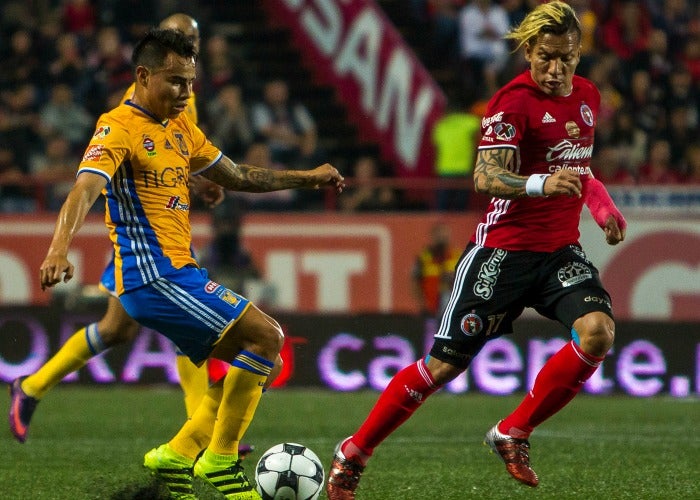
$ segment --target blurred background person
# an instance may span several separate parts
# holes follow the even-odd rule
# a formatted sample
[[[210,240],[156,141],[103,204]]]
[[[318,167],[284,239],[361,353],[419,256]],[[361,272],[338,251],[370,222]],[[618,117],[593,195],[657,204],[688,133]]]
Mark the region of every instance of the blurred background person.
[[[429,241],[418,254],[411,273],[411,286],[422,315],[435,319],[439,318],[448,302],[454,279],[455,266],[463,250],[452,244],[452,238],[450,226],[439,221],[431,228]]]
[[[356,160],[352,168],[352,183],[338,199],[340,209],[347,212],[385,211],[399,209],[399,203],[395,190],[385,185],[381,186],[376,182],[380,177],[380,167],[376,157],[368,155],[363,155]]]

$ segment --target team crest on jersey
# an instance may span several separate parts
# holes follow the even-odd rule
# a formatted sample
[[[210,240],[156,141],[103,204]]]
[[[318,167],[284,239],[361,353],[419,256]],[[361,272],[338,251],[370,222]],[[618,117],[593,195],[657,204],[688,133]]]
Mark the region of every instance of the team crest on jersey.
[[[516,133],[515,127],[511,124],[503,122],[504,123],[499,123],[494,126],[494,132],[497,138],[502,141],[511,141],[515,137]]]
[[[580,129],[578,125],[575,121],[567,121],[565,125],[566,130],[570,138],[579,138],[580,136]]]
[[[104,137],[110,133],[111,129],[109,126],[100,126],[95,132],[93,136],[93,138],[103,139]]]
[[[86,150],[82,159],[83,162],[93,161],[96,162],[100,160],[104,148],[104,144],[95,144],[89,146]]]
[[[189,153],[186,142],[185,142],[183,134],[179,132],[176,132],[173,134],[177,142],[177,145],[181,152],[184,156],[189,156]]]
[[[155,144],[153,140],[149,137],[148,136],[144,136],[143,138],[142,145],[146,151],[147,152],[147,156],[151,157],[156,155],[157,153],[155,150]]]
[[[568,287],[592,278],[592,272],[590,267],[578,262],[569,262],[567,265],[559,269],[557,273],[557,276],[563,287]]]
[[[204,287],[204,291],[209,294],[214,293],[220,286],[218,283],[213,281],[209,280],[205,286]]]
[[[591,109],[587,104],[583,103],[580,108],[580,112],[583,120],[589,126],[593,126],[594,122],[594,118],[593,113]]]
[[[173,148],[173,147],[169,140],[167,138],[165,141],[165,149],[168,150],[172,150]]]
[[[222,288],[217,292],[217,296],[223,301],[233,306],[235,306],[240,302],[240,298],[230,290],[224,287],[220,287]]]
[[[461,329],[464,334],[468,336],[474,336],[478,334],[482,331],[483,327],[483,321],[477,314],[473,313],[469,313],[462,318],[461,323]]]

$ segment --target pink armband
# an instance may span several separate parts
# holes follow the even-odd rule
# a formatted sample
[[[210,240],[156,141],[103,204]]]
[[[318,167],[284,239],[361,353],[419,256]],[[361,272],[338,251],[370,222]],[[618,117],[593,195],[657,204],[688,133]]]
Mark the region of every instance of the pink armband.
[[[614,203],[607,190],[601,182],[594,178],[590,178],[586,185],[584,196],[584,201],[597,224],[603,229],[608,218],[611,214],[616,221],[619,228],[622,230],[626,229],[627,224],[625,219]]]

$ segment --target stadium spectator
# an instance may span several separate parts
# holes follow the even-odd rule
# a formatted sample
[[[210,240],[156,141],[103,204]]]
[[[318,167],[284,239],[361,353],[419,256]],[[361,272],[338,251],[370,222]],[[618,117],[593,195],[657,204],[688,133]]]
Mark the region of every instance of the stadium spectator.
[[[66,84],[57,84],[50,90],[50,100],[39,109],[39,132],[44,137],[58,134],[69,140],[72,150],[76,150],[80,146],[84,144],[92,131],[93,118],[86,108],[74,100],[72,88]]]
[[[668,141],[670,148],[670,163],[671,169],[681,177],[685,174],[684,170],[685,158],[685,150],[686,146],[700,137],[700,132],[697,127],[693,125],[697,113],[697,109],[691,109],[685,106],[680,105],[674,107],[668,111],[668,124],[664,134],[657,137],[664,138]]]
[[[15,152],[16,165],[20,168],[23,174],[27,174],[29,169],[29,157],[34,149],[40,144],[39,127],[39,89],[33,82],[26,82],[9,91],[2,93],[0,100],[0,140],[6,144],[11,144]]]
[[[283,335],[278,324],[245,298],[209,280],[192,255],[189,212],[188,172],[198,173],[230,190],[261,191],[325,186],[342,191],[343,177],[328,163],[311,170],[276,172],[235,163],[214,146],[184,113],[196,74],[196,51],[194,43],[180,31],[162,29],[149,31],[133,50],[136,87],[132,100],[101,116],[96,129],[110,132],[94,134],[79,167],[75,184],[59,213],[52,242],[39,271],[42,289],[73,278],[74,267],[68,259],[71,240],[103,188],[107,191],[107,218],[111,238],[121,259],[115,259],[117,287],[121,304],[134,320],[167,336],[197,365],[211,357],[233,363],[224,380],[214,383],[192,417],[168,443],[146,453],[144,465],[158,475],[174,495],[192,495],[193,473],[224,494],[240,495],[254,490],[240,465],[238,446],[255,413],[263,388],[281,348]],[[157,179],[167,171],[182,169],[183,174],[168,189],[170,204],[162,205],[163,186],[148,181],[147,171],[153,169]],[[124,215],[136,209],[141,216],[134,218]],[[119,168],[123,161],[129,161],[131,169]],[[113,176],[125,182],[110,182]],[[148,232],[153,238],[139,239]],[[144,134],[154,142],[143,142]]]
[[[438,319],[447,305],[454,279],[455,266],[463,250],[452,244],[452,234],[450,226],[442,222],[438,222],[431,228],[429,241],[421,250],[416,258],[411,274],[411,283],[413,294],[418,304],[422,315]]]
[[[340,209],[346,212],[388,211],[397,209],[399,205],[397,195],[394,189],[385,185],[378,185],[377,181],[381,178],[380,166],[377,158],[371,155],[361,155],[354,163],[352,168],[353,176],[353,184],[339,200]]]
[[[687,146],[686,151],[686,172],[687,170],[686,182],[691,184],[700,185],[700,142],[697,140]]]
[[[691,76],[693,83],[696,87],[700,87],[700,33],[689,37],[685,45],[682,54],[679,58],[681,63],[686,67]],[[698,22],[700,26],[700,20]]]
[[[326,490],[329,500],[353,500],[362,472],[376,447],[413,414],[428,397],[465,370],[488,340],[512,332],[512,323],[528,306],[566,326],[574,338],[544,363],[531,389],[517,409],[487,431],[485,441],[505,464],[509,475],[533,488],[540,480],[529,464],[529,436],[537,426],[566,406],[600,365],[613,342],[614,330],[610,300],[592,263],[586,257],[578,242],[580,213],[585,200],[599,225],[604,229],[608,243],[616,244],[623,240],[625,223],[602,184],[588,175],[591,158],[581,155],[566,168],[551,171],[551,151],[575,138],[580,148],[592,148],[599,97],[593,83],[574,74],[579,60],[580,26],[570,5],[557,1],[539,5],[507,36],[523,47],[531,68],[506,85],[491,99],[482,127],[483,136],[474,173],[475,188],[494,197],[457,266],[454,287],[429,354],[395,374],[360,428],[338,445],[332,464]],[[541,125],[567,119],[569,127]],[[514,173],[517,154],[519,169]]]
[[[508,44],[502,37],[509,29],[507,12],[498,3],[491,0],[473,0],[460,10],[459,19],[459,29],[461,68],[463,88],[467,95],[474,95],[480,97],[489,97],[494,93],[498,85],[499,75],[503,70],[508,59]]]
[[[627,166],[627,162],[622,149],[609,145],[595,148],[594,155],[591,162],[592,166],[591,170],[594,174],[596,178],[605,184],[623,185],[632,186],[636,184],[636,179]]]
[[[97,25],[97,11],[95,5],[89,0],[65,0],[62,7],[61,14],[62,23],[68,33],[72,33],[77,35],[84,40],[89,40],[94,35]]]
[[[201,55],[201,78],[202,82],[197,84],[199,89],[211,96],[215,96],[225,87],[232,85],[239,87],[244,94],[249,91],[250,82],[245,70],[246,64],[236,56],[236,52],[226,37],[220,34],[213,34],[206,40]]]
[[[33,34],[29,29],[20,28],[14,31],[9,38],[9,47],[3,51],[2,59],[0,57],[0,90],[4,91],[8,90],[13,91],[24,83],[40,81],[43,74],[41,66],[41,61],[36,46]]]
[[[243,99],[243,92],[240,86],[232,84],[226,84],[220,89],[212,100],[206,104],[206,118],[209,124],[209,136],[214,144],[221,144],[222,149],[229,151],[233,158],[242,158],[253,141],[254,135],[249,110]]]
[[[438,178],[458,182],[464,182],[465,187],[461,189],[449,188],[437,190],[436,195],[437,200],[436,209],[443,211],[463,211],[468,208],[470,199],[467,181],[472,172],[476,153],[476,147],[480,138],[480,129],[481,117],[469,111],[469,107],[456,98],[453,98],[446,113],[437,121],[433,129],[432,139],[435,146],[435,172]]]
[[[52,134],[44,139],[45,147],[30,158],[30,172],[32,177],[38,184],[37,189],[42,189],[44,193],[44,208],[51,210],[57,210],[65,199],[72,186],[75,176],[75,167],[79,162],[80,157],[74,153],[75,149],[70,140],[61,134]],[[86,141],[89,136],[82,139]]]
[[[57,39],[54,46],[55,54],[53,58],[49,59],[47,66],[48,78],[48,84],[63,84],[70,85],[74,93],[76,98],[81,99],[86,91],[89,84],[87,76],[86,62],[81,52],[78,36],[72,33],[62,33]]]
[[[629,71],[629,64],[637,54],[647,49],[652,28],[650,16],[643,2],[635,0],[611,0],[608,5],[608,11],[606,16],[602,21],[600,28],[602,48],[613,51],[623,64],[623,69]]]
[[[674,169],[671,162],[672,156],[670,143],[664,139],[656,139],[651,142],[647,162],[640,167],[638,179],[639,184],[676,184],[681,181],[681,177],[678,172]]]
[[[648,138],[646,133],[638,127],[634,120],[632,110],[626,107],[619,110],[614,117],[612,133],[606,142],[600,146],[607,144],[615,148],[619,157],[624,163],[624,171],[635,177],[638,173],[640,165],[645,161],[648,144]],[[619,182],[625,179],[621,179],[616,175],[616,179],[609,182]],[[596,142],[596,150],[598,147],[598,142]]]
[[[129,62],[130,48],[123,42],[119,30],[115,27],[109,26],[100,28],[97,33],[94,47],[87,53],[87,68],[92,86],[86,93],[86,105],[96,117],[103,107],[108,95],[120,88],[124,88],[130,85],[133,79],[132,69]]]
[[[264,84],[262,100],[255,103],[252,108],[252,120],[254,130],[257,136],[265,139],[270,146],[273,161],[295,168],[305,166],[313,160],[317,151],[317,131],[315,121],[306,106],[299,102],[294,102],[290,100],[288,83],[280,79],[274,79]]]
[[[663,87],[667,85],[668,77],[673,65],[673,62],[669,51],[666,32],[659,29],[654,29],[650,32],[649,41],[646,49],[638,52],[633,57],[629,66],[633,70],[642,70],[648,73],[652,84],[658,87]]]

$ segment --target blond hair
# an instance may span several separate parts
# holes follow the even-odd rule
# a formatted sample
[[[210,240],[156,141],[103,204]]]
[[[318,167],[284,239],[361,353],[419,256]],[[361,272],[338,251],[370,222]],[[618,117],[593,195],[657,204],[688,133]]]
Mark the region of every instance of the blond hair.
[[[540,4],[528,14],[518,26],[511,29],[505,36],[506,39],[514,40],[516,44],[515,50],[517,50],[540,35],[545,33],[557,35],[562,35],[573,31],[578,33],[579,39],[581,38],[581,25],[572,7],[566,3],[561,1],[553,1],[548,3]]]

